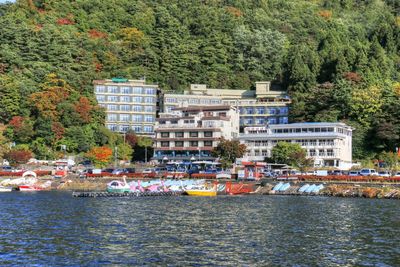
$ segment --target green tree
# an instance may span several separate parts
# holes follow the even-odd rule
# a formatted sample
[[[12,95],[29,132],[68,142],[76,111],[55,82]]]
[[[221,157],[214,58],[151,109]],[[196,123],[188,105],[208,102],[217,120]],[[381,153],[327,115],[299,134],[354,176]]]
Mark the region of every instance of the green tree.
[[[293,167],[299,168],[300,171],[304,171],[308,168],[312,166],[313,161],[309,158],[307,156],[306,150],[301,147],[298,143],[279,142],[272,150],[272,160],[277,163],[285,164],[289,165]]]
[[[237,158],[242,158],[244,155],[246,151],[246,146],[243,144],[239,144],[241,143],[237,140],[227,140],[223,138],[221,138],[217,146],[212,151],[212,155],[219,158],[221,162],[225,162],[230,165],[234,162],[235,162]],[[229,166],[225,166],[223,167],[227,167]]]

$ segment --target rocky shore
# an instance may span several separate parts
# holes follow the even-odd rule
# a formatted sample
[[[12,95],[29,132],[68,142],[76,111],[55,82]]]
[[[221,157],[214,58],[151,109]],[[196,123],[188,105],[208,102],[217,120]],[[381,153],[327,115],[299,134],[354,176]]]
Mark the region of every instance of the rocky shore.
[[[325,185],[324,189],[317,193],[301,193],[298,191],[301,185],[293,185],[287,190],[283,192],[277,192],[272,190],[275,184],[267,184],[263,186],[258,187],[255,192],[256,194],[275,195],[301,195],[308,196],[312,195],[340,197],[351,197],[374,198],[381,198],[400,199],[400,187],[396,187],[395,185],[391,185],[357,184],[336,184],[332,183],[332,184]]]

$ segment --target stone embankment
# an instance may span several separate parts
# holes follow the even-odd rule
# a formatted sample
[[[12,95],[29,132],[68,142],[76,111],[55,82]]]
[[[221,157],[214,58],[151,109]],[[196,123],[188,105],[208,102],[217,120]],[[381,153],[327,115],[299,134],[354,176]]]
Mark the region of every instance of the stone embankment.
[[[383,198],[400,199],[400,188],[393,185],[386,185],[380,186],[364,184],[363,185],[355,184],[333,184],[325,185],[325,187],[317,193],[300,193],[299,191],[300,185],[293,185],[288,189],[282,192],[272,190],[274,186],[273,184],[267,184],[261,187],[261,186],[256,189],[255,193],[259,194],[276,195],[298,195],[311,196],[309,195],[344,197],[352,197],[375,198]]]

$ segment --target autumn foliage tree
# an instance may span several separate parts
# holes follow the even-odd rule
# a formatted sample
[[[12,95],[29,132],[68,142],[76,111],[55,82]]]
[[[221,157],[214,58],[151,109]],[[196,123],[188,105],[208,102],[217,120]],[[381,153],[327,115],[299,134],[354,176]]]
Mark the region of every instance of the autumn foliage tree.
[[[90,113],[92,109],[92,107],[88,98],[81,96],[79,100],[75,105],[75,110],[79,115],[84,123],[89,123],[91,118],[90,115]]]
[[[30,150],[20,149],[13,149],[8,152],[4,154],[4,158],[8,160],[9,161],[11,165],[15,166],[20,164],[24,164],[27,163],[30,158],[32,158],[33,154]]]
[[[85,155],[86,157],[92,161],[95,165],[95,166],[102,167],[106,166],[110,161],[111,161],[113,152],[112,149],[106,146],[101,146],[103,147],[94,147],[89,150]]]

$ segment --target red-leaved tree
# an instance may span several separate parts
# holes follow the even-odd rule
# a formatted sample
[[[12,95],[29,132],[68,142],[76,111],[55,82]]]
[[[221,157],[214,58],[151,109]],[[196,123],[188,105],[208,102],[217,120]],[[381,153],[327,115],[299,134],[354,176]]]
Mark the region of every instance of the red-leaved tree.
[[[30,158],[32,158],[33,154],[31,151],[22,149],[13,149],[6,153],[5,152],[4,158],[8,160],[12,166],[17,166],[15,165],[23,164],[27,163]]]
[[[102,167],[106,166],[111,160],[112,158],[112,149],[106,146],[101,146],[103,147],[94,147],[88,151],[85,155],[85,156],[93,162],[95,166]]]

